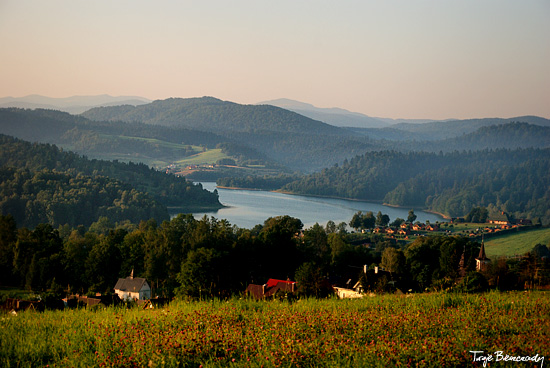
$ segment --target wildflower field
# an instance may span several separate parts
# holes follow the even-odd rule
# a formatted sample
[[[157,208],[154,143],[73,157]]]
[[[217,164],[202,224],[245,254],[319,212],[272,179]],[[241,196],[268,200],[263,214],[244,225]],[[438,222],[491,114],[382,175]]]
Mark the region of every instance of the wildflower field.
[[[482,362],[474,363],[472,351],[497,352],[512,356],[545,356],[544,361],[524,363],[514,362],[491,362],[486,366],[546,366],[550,357],[550,292],[520,292],[504,293],[492,292],[485,294],[468,295],[454,294],[413,294],[405,296],[385,295],[352,300],[257,301],[233,299],[227,301],[173,302],[163,308],[149,310],[112,308],[89,310],[83,309],[59,311],[25,312],[15,315],[4,313],[0,315],[0,367],[245,367],[397,367],[401,366],[448,367],[483,366]]]

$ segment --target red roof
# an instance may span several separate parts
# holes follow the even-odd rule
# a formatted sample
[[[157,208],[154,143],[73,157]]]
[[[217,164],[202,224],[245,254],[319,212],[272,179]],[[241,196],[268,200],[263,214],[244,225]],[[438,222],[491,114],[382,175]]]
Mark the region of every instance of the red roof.
[[[296,283],[293,281],[285,280],[269,279],[266,284],[266,287],[270,288],[273,287],[277,286],[280,283],[288,284],[290,285]]]

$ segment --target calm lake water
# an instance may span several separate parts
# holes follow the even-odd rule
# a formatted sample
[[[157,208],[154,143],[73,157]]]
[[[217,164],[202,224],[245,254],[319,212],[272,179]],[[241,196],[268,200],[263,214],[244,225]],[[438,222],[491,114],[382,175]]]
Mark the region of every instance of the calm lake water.
[[[236,225],[241,228],[252,228],[258,224],[262,224],[268,218],[283,215],[288,215],[300,219],[304,224],[304,229],[318,223],[324,226],[330,219],[337,224],[341,222],[348,223],[357,211],[372,211],[375,215],[380,211],[390,217],[390,222],[398,218],[407,219],[409,208],[396,208],[368,202],[326,198],[311,197],[262,191],[218,189],[220,202],[227,207],[215,211],[192,213],[198,219],[205,215],[228,220],[232,225]],[[417,221],[425,222],[427,219],[431,222],[446,221],[440,216],[414,209],[417,216]],[[212,182],[202,182],[203,187],[211,192],[216,188],[216,184]]]

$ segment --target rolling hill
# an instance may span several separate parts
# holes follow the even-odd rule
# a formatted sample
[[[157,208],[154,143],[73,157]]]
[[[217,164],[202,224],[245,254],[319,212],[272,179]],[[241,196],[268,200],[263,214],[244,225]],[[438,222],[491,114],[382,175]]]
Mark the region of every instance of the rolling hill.
[[[8,97],[0,98],[0,107],[30,108],[34,109],[38,108],[59,110],[74,114],[81,113],[91,108],[101,106],[124,105],[138,105],[150,102],[151,101],[143,97],[131,96],[111,96],[107,95],[87,96],[75,96],[64,98],[55,98],[38,95],[30,95],[23,97]]]
[[[266,105],[242,105],[209,97],[187,99],[171,99],[155,101],[146,105],[93,108],[81,115],[87,119],[99,121],[138,121],[149,124],[200,130],[215,133],[230,141],[248,146],[285,166],[295,170],[312,171],[340,162],[347,158],[364,151],[379,148],[376,144],[367,137],[357,136],[348,130],[333,126],[278,107]]]
[[[335,126],[342,127],[377,128],[387,127],[391,124],[388,122],[362,114],[353,112],[339,108],[320,108],[310,104],[284,98],[281,99],[266,101],[258,103],[257,105],[272,105],[292,111],[315,120],[321,121]]]
[[[546,127],[550,127],[550,120],[535,116],[521,116],[523,117],[506,118],[508,119],[498,118],[475,119],[461,120],[454,120],[433,122],[429,122],[422,124],[402,123],[396,124],[386,128],[376,129],[350,128],[354,133],[365,135],[375,139],[382,139],[396,141],[406,141],[410,140],[423,141],[434,141],[453,138],[474,132],[480,128],[516,122],[521,122]]]

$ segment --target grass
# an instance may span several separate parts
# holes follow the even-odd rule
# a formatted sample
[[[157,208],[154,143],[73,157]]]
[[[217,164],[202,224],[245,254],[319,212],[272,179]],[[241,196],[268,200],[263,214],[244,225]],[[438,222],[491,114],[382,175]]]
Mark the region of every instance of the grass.
[[[173,302],[165,308],[149,310],[113,308],[90,310],[47,311],[43,313],[25,312],[14,316],[6,314],[0,316],[0,367],[32,367],[37,366],[82,367],[96,366],[125,367],[383,367],[391,366],[446,367],[472,366],[473,356],[469,351],[502,352],[515,356],[549,355],[550,351],[550,300],[548,292],[522,292],[502,293],[492,292],[477,295],[443,294],[413,294],[406,296],[385,295],[357,300],[302,300],[292,303],[284,301],[261,302],[235,299],[227,301]]]
[[[184,165],[189,165],[210,164],[215,164],[219,160],[225,158],[229,158],[231,157],[223,153],[221,149],[210,149],[185,158],[177,161],[176,160],[175,164],[183,166]]]
[[[30,291],[13,287],[0,286],[0,303],[2,303],[8,298],[14,298],[28,300],[34,300],[39,296]]]
[[[187,147],[191,147],[194,151],[198,152],[202,152],[202,147],[193,145],[183,144],[174,143],[152,138],[137,137],[127,136],[116,136],[116,138],[130,140],[138,140],[148,142],[160,146],[177,150],[178,149],[184,149]]]
[[[532,250],[536,244],[550,245],[550,228],[540,228],[538,229],[506,234],[486,240],[485,245],[486,252],[488,256],[510,256],[518,254],[523,254]]]

